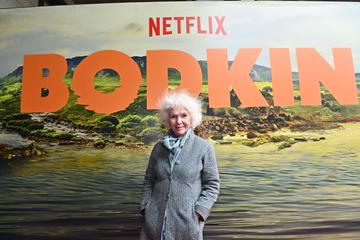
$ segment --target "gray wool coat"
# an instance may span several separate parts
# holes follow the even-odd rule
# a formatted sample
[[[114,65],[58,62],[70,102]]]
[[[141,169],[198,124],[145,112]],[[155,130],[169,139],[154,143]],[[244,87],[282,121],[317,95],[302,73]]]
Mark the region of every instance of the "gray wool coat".
[[[204,224],[210,213],[211,209],[217,198],[219,193],[220,183],[214,149],[208,142],[192,133],[186,142],[177,159],[172,173],[169,158],[170,152],[159,141],[154,147],[151,154],[146,171],[144,182],[143,196],[139,207],[139,211],[143,216],[142,227],[140,235],[140,240],[160,240],[163,225],[164,223],[166,240],[203,240],[202,232]],[[195,212],[200,214],[200,221],[198,221]]]

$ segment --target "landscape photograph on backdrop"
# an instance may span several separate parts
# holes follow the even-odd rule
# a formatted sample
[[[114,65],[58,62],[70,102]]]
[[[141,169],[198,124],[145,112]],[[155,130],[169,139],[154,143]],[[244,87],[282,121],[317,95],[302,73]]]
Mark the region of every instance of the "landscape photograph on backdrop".
[[[142,195],[144,178],[152,148],[169,131],[160,120],[158,101],[167,92],[185,91],[201,101],[202,123],[194,129],[195,134],[207,140],[215,149],[220,182],[220,193],[205,224],[203,232],[204,239],[284,239],[351,240],[359,238],[360,209],[360,30],[360,3],[308,2],[183,2],[99,4],[12,9],[0,9],[0,239],[84,239],[91,240],[114,239],[139,239],[142,217],[138,210]]]

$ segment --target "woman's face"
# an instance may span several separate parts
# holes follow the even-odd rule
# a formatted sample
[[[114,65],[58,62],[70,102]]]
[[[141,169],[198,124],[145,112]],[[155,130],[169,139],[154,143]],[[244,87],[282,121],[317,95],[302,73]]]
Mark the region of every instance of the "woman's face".
[[[172,129],[176,137],[178,137],[183,136],[186,132],[191,126],[191,117],[189,112],[184,108],[179,106],[172,109],[170,109],[169,116],[169,125],[171,129]]]

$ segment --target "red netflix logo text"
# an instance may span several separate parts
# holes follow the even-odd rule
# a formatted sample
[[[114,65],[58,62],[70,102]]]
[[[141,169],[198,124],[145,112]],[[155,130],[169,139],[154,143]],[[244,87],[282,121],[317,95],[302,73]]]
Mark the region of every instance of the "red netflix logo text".
[[[227,35],[224,26],[225,16],[210,16],[206,17],[194,16],[179,16],[175,17],[149,17],[149,37],[165,35],[179,34],[177,35],[195,33],[199,34],[222,35]]]

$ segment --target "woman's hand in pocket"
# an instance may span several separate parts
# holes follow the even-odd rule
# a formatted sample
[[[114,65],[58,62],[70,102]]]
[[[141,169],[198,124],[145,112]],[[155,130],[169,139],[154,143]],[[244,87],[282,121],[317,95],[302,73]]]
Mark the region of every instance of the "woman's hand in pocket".
[[[195,212],[196,216],[198,221],[203,221],[201,215],[197,212]]]

